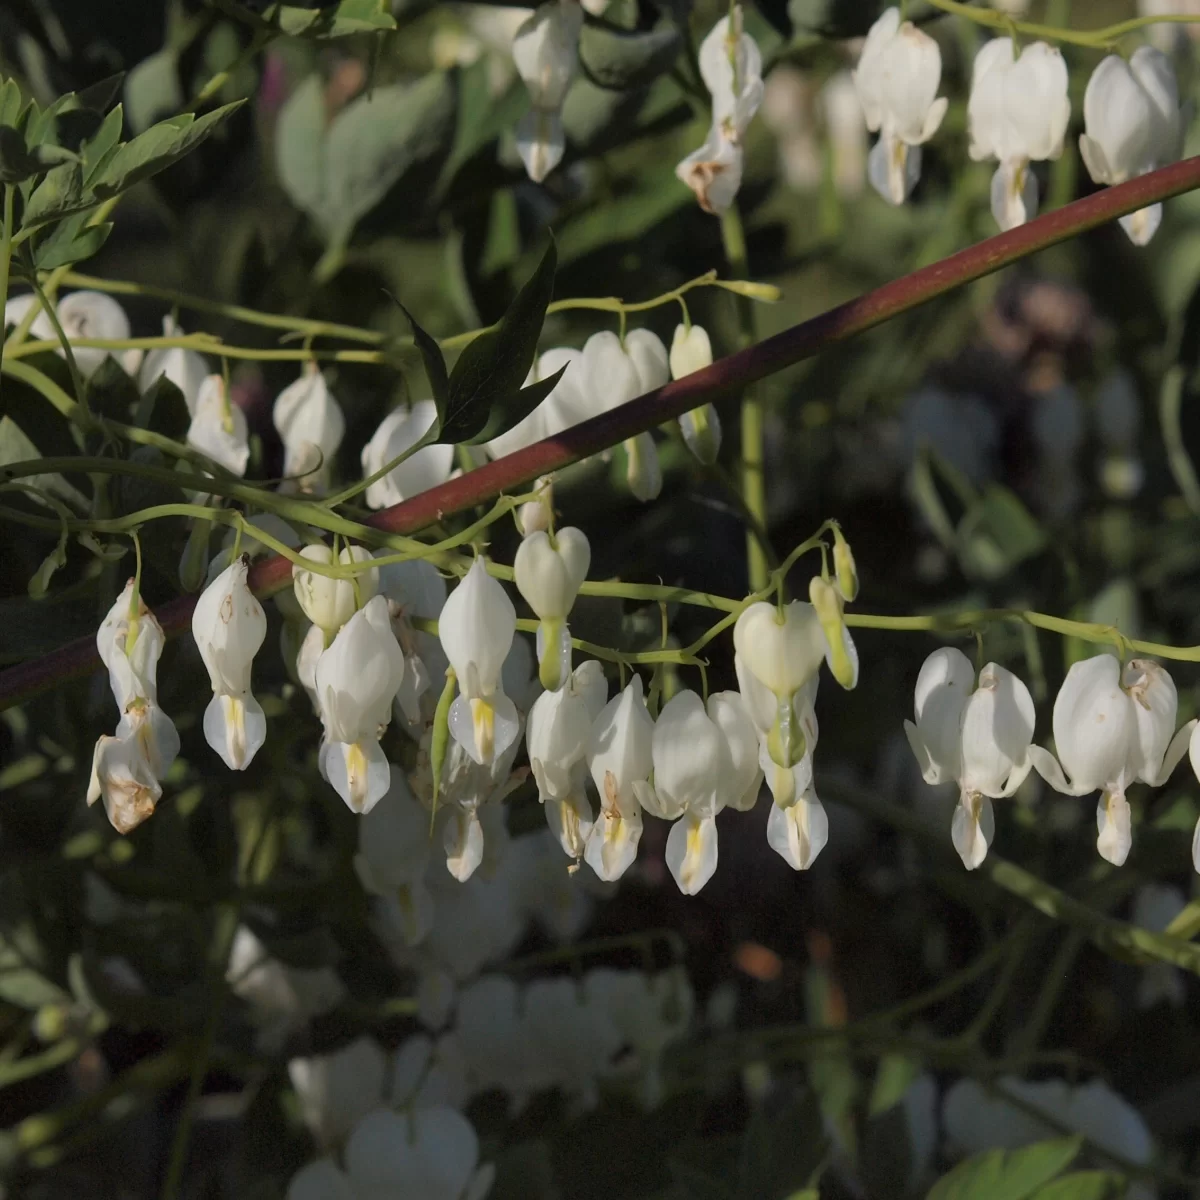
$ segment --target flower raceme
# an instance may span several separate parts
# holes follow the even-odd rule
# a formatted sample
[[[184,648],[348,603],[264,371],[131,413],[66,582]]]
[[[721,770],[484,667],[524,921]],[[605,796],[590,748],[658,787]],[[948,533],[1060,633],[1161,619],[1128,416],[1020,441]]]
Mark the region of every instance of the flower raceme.
[[[248,588],[248,558],[244,556],[232,563],[204,589],[192,614],[192,633],[210,678],[214,696],[204,713],[203,726],[207,742],[231,769],[245,770],[266,739],[266,718],[260,705],[250,692],[252,662],[265,640],[267,625],[264,609]]]
[[[393,700],[404,676],[405,660],[393,633],[386,599],[377,595],[345,622],[328,648],[320,655],[315,668],[315,688],[324,734],[319,760],[322,773],[353,812],[365,814],[383,797],[390,785],[390,768],[379,741],[391,718]]]
[[[1035,721],[1034,702],[1022,680],[995,663],[986,664],[976,681],[974,668],[962,651],[948,647],[934,651],[924,662],[917,680],[915,695],[915,722],[905,721],[905,731],[927,784],[957,783],[961,792],[952,823],[952,841],[968,870],[981,865],[994,838],[994,814],[990,800],[1013,795],[1032,768],[1031,746]]]
[[[698,54],[700,74],[712,98],[712,118],[710,130],[703,145],[680,162],[676,169],[676,176],[693,190],[702,209],[718,216],[731,206],[740,187],[743,169],[745,132],[763,100],[762,58],[758,45],[743,30],[742,6],[735,4],[730,14],[718,21],[702,43]]]
[[[458,680],[459,692],[449,711],[449,729],[452,736],[477,764],[486,766],[509,749],[519,736],[520,726],[516,705],[504,693],[500,673],[513,641],[516,627],[515,608],[501,585],[488,574],[483,560],[478,557],[444,604],[439,621],[439,638]]]
[[[1081,157],[1094,183],[1113,185],[1177,161],[1181,153],[1184,128],[1175,73],[1169,59],[1158,49],[1143,45],[1128,60],[1112,54],[1101,61],[1089,79],[1084,100],[1085,131],[1079,138]],[[1122,228],[1136,245],[1147,245],[1161,222],[1162,208],[1161,202],[1120,218]]]
[[[1194,719],[1176,731],[1177,693],[1172,677],[1159,664],[1143,659],[1131,660],[1123,666],[1112,655],[1100,654],[1072,665],[1060,690],[1053,709],[1053,728],[1057,757],[1036,745],[1031,751],[1033,764],[1045,780],[1059,792],[1077,796],[1101,791],[1097,812],[1097,848],[1102,857],[1118,866],[1124,863],[1132,844],[1131,814],[1124,790],[1136,780],[1156,787],[1164,784],[1188,748],[1197,723]]]
[[[920,177],[922,145],[930,140],[942,123],[949,101],[936,96],[941,77],[941,53],[936,41],[909,21],[901,21],[899,8],[887,8],[870,29],[853,79],[869,131],[880,135],[868,157],[868,179],[879,194],[895,206],[904,202]]]
[[[1028,44],[1018,55],[1010,37],[988,40],[975,57],[968,108],[969,156],[976,161],[995,159],[1000,163],[992,179],[991,202],[993,215],[1002,230],[1010,230],[1037,215],[1038,183],[1028,164],[1060,157],[1070,113],[1067,67],[1059,50],[1043,42]]]

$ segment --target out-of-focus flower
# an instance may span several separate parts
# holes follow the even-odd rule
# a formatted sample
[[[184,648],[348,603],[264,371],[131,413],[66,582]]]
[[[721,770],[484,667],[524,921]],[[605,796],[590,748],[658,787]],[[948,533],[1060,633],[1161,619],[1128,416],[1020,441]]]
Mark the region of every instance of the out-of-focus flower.
[[[235,475],[244,475],[250,456],[247,420],[241,409],[230,402],[224,378],[215,374],[207,377],[200,386],[186,439],[187,443]]]
[[[149,351],[143,360],[138,375],[138,385],[143,392],[148,391],[162,376],[180,389],[188,408],[189,415],[194,415],[202,385],[210,373],[208,365],[203,356],[194,350],[181,347],[169,347]],[[168,315],[163,318],[163,338],[175,338],[183,336],[183,331],[172,316]]]
[[[329,1055],[288,1060],[288,1075],[299,1099],[302,1118],[320,1146],[332,1146],[344,1138],[363,1117],[382,1103],[388,1066],[386,1054],[373,1037],[363,1036]]]
[[[57,317],[64,333],[72,346],[72,353],[79,371],[85,378],[90,377],[111,354],[116,357],[126,372],[136,375],[142,358],[142,350],[130,350],[118,353],[102,348],[75,346],[77,339],[113,340],[125,340],[131,337],[130,321],[122,306],[110,296],[96,291],[78,291],[63,297],[56,306]]]
[[[886,8],[869,31],[853,78],[869,132],[881,134],[869,155],[867,168],[870,181],[883,198],[896,205],[902,204],[920,178],[921,146],[932,138],[942,123],[949,100],[936,97],[941,75],[941,52],[935,40],[907,20],[902,23],[898,7]]]
[[[552,0],[535,9],[514,35],[512,49],[514,63],[530,94],[531,108],[517,126],[517,147],[530,179],[540,183],[561,160],[565,147],[561,115],[561,108],[577,68],[578,43],[583,22],[583,11],[577,0]]]
[[[359,602],[365,605],[377,592],[379,568],[371,568],[358,573],[354,580],[336,578],[293,565],[293,593],[306,617],[324,633],[327,644],[355,612]],[[305,546],[300,552],[300,557],[330,566],[333,561],[333,550],[323,543]],[[338,564],[343,566],[370,561],[372,556],[363,546],[343,546],[338,556]]]
[[[381,478],[367,487],[365,497],[368,506],[375,509],[393,506],[410,497],[444,483],[449,477],[454,463],[454,446],[435,442],[417,450]],[[396,409],[385,418],[361,452],[361,461],[364,478],[370,477],[421,441],[437,420],[436,406],[431,399],[415,402],[410,409]]]
[[[308,491],[324,485],[331,476],[332,460],[344,436],[345,424],[341,408],[331,392],[316,362],[307,364],[301,376],[278,395],[273,405],[273,422],[283,442],[285,455],[283,473]]]

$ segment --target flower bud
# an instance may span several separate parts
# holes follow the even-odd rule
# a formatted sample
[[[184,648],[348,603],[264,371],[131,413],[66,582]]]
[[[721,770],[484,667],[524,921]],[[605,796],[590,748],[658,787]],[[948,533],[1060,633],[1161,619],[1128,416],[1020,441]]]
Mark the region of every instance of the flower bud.
[[[547,533],[535,533],[523,540],[514,558],[514,579],[519,592],[540,619],[565,618],[569,613],[590,566],[590,546],[586,536],[579,528],[569,527],[559,531],[553,541]]]
[[[663,480],[656,446],[651,433],[643,432],[623,443],[627,455],[626,482],[633,496],[643,502],[648,502],[660,495]]]
[[[305,570],[293,564],[293,587],[296,598],[307,617],[325,632],[327,643],[355,612],[359,605],[356,599],[355,581],[335,578]],[[359,573],[356,581],[358,598],[364,606],[375,594],[378,587],[378,568]],[[303,547],[300,553],[302,557],[318,563],[331,564],[333,560],[332,548],[322,543]],[[358,545],[344,547],[337,560],[343,565],[367,561],[372,557],[369,551]]]
[[[744,280],[714,280],[714,285],[736,294],[761,302],[776,303],[782,298],[782,290],[775,285]]]
[[[842,596],[839,591],[825,579],[817,576],[810,581],[810,600],[816,612],[827,643],[826,659],[832,673],[843,688],[851,689],[856,685],[858,676],[858,660],[857,653],[844,621]]]
[[[859,584],[854,557],[850,547],[839,527],[834,526],[834,545],[833,556],[837,586],[845,602],[853,602],[857,596]]]
[[[709,334],[700,326],[679,324],[675,330],[669,356],[669,364],[672,378],[677,380],[712,364],[713,356]]]

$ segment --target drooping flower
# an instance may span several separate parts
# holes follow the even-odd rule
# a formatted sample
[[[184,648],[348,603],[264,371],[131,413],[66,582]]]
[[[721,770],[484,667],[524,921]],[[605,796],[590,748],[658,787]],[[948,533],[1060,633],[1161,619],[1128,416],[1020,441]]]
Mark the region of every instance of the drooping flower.
[[[836,193],[845,200],[853,200],[860,196],[867,178],[868,139],[862,106],[858,99],[853,73],[841,69],[830,76],[820,91],[820,106],[828,133],[832,162],[832,176]]]
[[[566,619],[586,578],[591,558],[590,544],[582,529],[567,527],[552,535],[540,531],[523,538],[514,558],[514,580],[519,592],[540,619],[537,637],[540,681],[547,690],[556,690],[564,684],[571,672],[571,640]]]
[[[404,1116],[381,1108],[367,1114],[354,1128],[345,1147],[345,1171],[326,1158],[310,1164],[290,1180],[286,1200],[369,1200],[373,1197],[419,1197],[423,1200],[481,1200],[489,1192],[495,1171],[491,1163],[480,1165],[478,1139],[468,1119],[449,1106],[418,1108]]]
[[[869,132],[881,134],[868,156],[867,171],[872,186],[886,200],[895,205],[902,204],[919,179],[922,155],[921,146],[932,138],[942,123],[949,100],[936,97],[941,75],[941,55],[937,42],[909,21],[901,21],[899,8],[886,8],[870,29],[853,79]]]
[[[1038,185],[1029,163],[1057,158],[1061,154],[1070,112],[1067,68],[1059,50],[1042,41],[1025,45],[1018,58],[1011,38],[997,38],[986,42],[975,58],[968,108],[969,154],[974,161],[997,159],[999,164],[992,181],[991,202],[993,215],[1002,230],[1012,229],[1037,215]]]
[[[368,506],[375,509],[392,506],[410,497],[444,483],[450,476],[454,460],[454,446],[436,442],[417,450],[381,478],[367,487],[365,497]],[[371,476],[419,443],[437,421],[437,409],[432,399],[415,402],[410,409],[397,408],[384,419],[361,452],[361,460],[364,478]]]
[[[645,705],[640,677],[635,673],[626,688],[606,705],[592,725],[587,754],[588,767],[600,797],[600,811],[587,838],[584,858],[600,878],[609,881],[619,879],[633,862],[643,827],[642,812],[634,787],[635,782],[646,780],[653,768],[652,742],[654,723]]]
[[[651,330],[638,329],[628,332],[623,341],[610,331],[603,331],[590,336],[583,349],[581,366],[589,416],[605,412],[664,385],[670,378],[668,353],[661,340]],[[634,495],[643,502],[655,498],[661,490],[662,480],[655,443],[650,433],[644,432],[624,441],[624,448],[627,458],[627,480]]]
[[[344,436],[345,423],[342,411],[317,364],[308,364],[298,380],[289,385],[276,398],[273,409],[273,422],[283,442],[285,455],[283,473],[307,490],[322,486],[330,477],[332,460]]]
[[[149,351],[143,360],[138,375],[139,388],[144,392],[148,391],[160,377],[164,377],[181,391],[188,408],[189,415],[194,415],[202,385],[210,373],[208,365],[203,356],[196,351],[182,347],[167,347]],[[178,338],[184,334],[173,317],[168,315],[163,318],[163,338]]]
[[[97,650],[109,674],[111,691],[122,715],[116,731],[117,738],[131,738],[136,741],[152,775],[159,780],[166,774],[178,753],[181,744],[174,724],[157,704],[157,665],[165,643],[165,635],[157,620],[136,591],[135,581],[130,579],[102,622],[97,634]]]
[[[373,568],[359,572],[353,580],[336,578],[293,565],[292,575],[294,595],[304,613],[312,623],[324,632],[326,645],[354,613],[360,602],[364,606],[378,591],[379,569]],[[300,553],[303,558],[328,565],[333,561],[333,550],[323,542],[303,547]],[[338,556],[338,563],[343,566],[371,560],[372,556],[363,546],[344,546]]]
[[[1084,100],[1085,131],[1080,137],[1080,154],[1094,183],[1115,185],[1178,160],[1182,150],[1183,127],[1177,81],[1169,59],[1158,49],[1142,45],[1127,60],[1112,54],[1100,62],[1089,79]],[[1146,245],[1153,236],[1161,220],[1162,204],[1158,203],[1120,218],[1121,226],[1136,245]]]
[[[354,813],[366,814],[390,788],[390,768],[378,740],[391,719],[392,702],[404,675],[404,657],[392,631],[386,600],[376,595],[347,621],[316,663],[315,685],[325,736],[319,757],[322,773]]]
[[[248,560],[243,556],[226,568],[202,593],[193,612],[192,632],[210,678],[214,694],[204,713],[203,724],[206,740],[231,769],[241,770],[246,768],[266,739],[266,719],[261,706],[250,692],[252,662],[265,638],[267,625],[265,613],[247,585]]]
[[[712,346],[707,332],[702,326],[681,324],[676,327],[669,355],[671,377],[677,380],[711,365],[713,361]],[[720,420],[714,405],[707,403],[682,415],[678,420],[686,445],[701,463],[711,464],[717,460],[721,442],[721,429]]]
[[[587,660],[574,670],[560,690],[543,692],[534,703],[529,714],[526,742],[531,768],[550,828],[566,854],[577,860],[582,858],[593,821],[591,804],[586,794],[587,754],[592,726],[607,702],[608,686],[600,662]]]
[[[577,0],[552,0],[537,7],[515,32],[512,46],[513,60],[531,98],[531,110],[519,121],[517,129],[517,147],[530,179],[539,183],[560,163],[565,147],[561,108],[576,71],[579,38],[583,22],[583,11]]]
[[[476,763],[486,766],[513,745],[519,733],[519,719],[514,703],[505,695],[500,674],[512,643],[516,625],[515,608],[502,586],[487,573],[483,560],[478,558],[444,604],[439,621],[440,642],[458,679],[459,695],[452,704],[449,716],[451,734]]]
[[[186,437],[187,443],[237,476],[244,475],[250,456],[247,420],[240,407],[231,403],[223,376],[214,374],[207,377],[200,386],[195,407]]]
[[[331,1053],[305,1058],[292,1058],[287,1063],[288,1076],[299,1100],[302,1118],[320,1147],[329,1147],[342,1140],[360,1120],[382,1103],[388,1071],[387,1056],[377,1041],[371,1036],[363,1036]]]
[[[1072,665],[1056,698],[1053,713],[1053,728],[1057,757],[1036,745],[1031,751],[1033,765],[1050,785],[1066,795],[1084,795],[1099,790],[1097,848],[1102,857],[1118,866],[1123,864],[1132,845],[1131,812],[1124,790],[1136,780],[1156,787],[1165,782],[1187,750],[1196,722],[1191,720],[1176,732],[1177,691],[1169,673],[1158,664],[1146,659],[1132,659],[1123,666],[1112,655],[1100,654]]]
[[[701,76],[712,98],[712,123],[704,144],[676,166],[676,176],[694,191],[703,211],[720,215],[733,203],[742,178],[745,132],[762,103],[764,92],[761,53],[755,41],[744,32],[742,7],[736,4],[730,14],[720,19],[702,42],[698,56]]]
[[[90,377],[113,352],[104,348],[75,346],[78,339],[125,340],[131,337],[130,321],[122,306],[112,297],[100,292],[85,290],[68,294],[57,303],[56,310],[59,322],[67,339],[72,345],[72,353],[80,373],[86,378]],[[142,351],[128,350],[116,356],[127,373],[136,374],[141,361]]]
[[[982,669],[976,686],[975,671],[963,652],[946,646],[931,653],[918,674],[915,696],[916,723],[905,721],[905,730],[926,782],[936,784],[953,781],[959,784],[960,796],[952,824],[952,840],[967,869],[973,869],[981,864],[993,839],[995,827],[991,799],[1011,796],[1033,767],[1030,751],[1035,721],[1034,703],[1023,681],[993,662]]]

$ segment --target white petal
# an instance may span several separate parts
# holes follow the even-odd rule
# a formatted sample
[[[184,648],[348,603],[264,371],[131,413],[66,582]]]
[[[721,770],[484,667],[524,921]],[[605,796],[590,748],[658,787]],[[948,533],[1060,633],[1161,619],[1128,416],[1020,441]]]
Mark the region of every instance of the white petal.
[[[962,714],[963,787],[995,797],[1003,793],[1006,781],[1014,769],[1025,764],[1034,731],[1035,710],[1032,698],[1023,682],[1009,671],[994,663],[988,663],[980,675],[978,688],[969,697]]]
[[[624,816],[618,807],[602,805],[601,813],[595,820],[587,839],[585,854],[586,861],[600,879],[611,882],[620,878],[634,861],[643,826],[640,808],[635,810],[628,816]]]
[[[993,215],[1002,231],[1011,230],[1036,216],[1038,204],[1038,186],[1036,177],[1026,160],[1004,160],[993,175],[991,186],[991,205]]]
[[[1059,760],[1072,781],[1076,794],[1109,787],[1124,788],[1129,747],[1135,734],[1135,722],[1130,699],[1120,687],[1118,662],[1112,655],[1100,654],[1074,664],[1070,669],[1056,699],[1053,716],[1053,729]]]
[[[446,601],[439,619],[439,636],[443,648],[458,677],[459,686],[464,695],[473,695],[471,680],[472,670],[478,682],[479,695],[488,695],[496,688],[504,661],[512,645],[516,624],[515,609],[503,587],[487,573],[483,560],[478,557]]]
[[[963,793],[955,810],[952,823],[952,841],[966,868],[971,871],[981,865],[994,838],[995,829],[992,803],[988,797]]]
[[[230,768],[236,770],[245,769],[265,742],[267,730],[266,717],[260,705],[249,692],[236,697],[221,693],[213,696],[204,713],[203,728],[207,742]]]
[[[975,683],[974,669],[965,654],[953,647],[943,647],[932,652],[922,665],[915,687],[915,702],[916,730],[932,767],[936,772],[936,778],[925,777],[927,782],[936,783],[959,778],[962,773],[960,735],[964,710]],[[921,762],[921,756],[914,743],[914,751]]]
[[[776,804],[772,805],[767,828],[767,843],[796,870],[808,869],[828,840],[828,818],[816,794],[810,791],[796,799],[795,803],[785,809]]]
[[[708,716],[702,698],[691,690],[683,689],[664,705],[654,726],[652,744],[656,791],[674,799],[672,808],[689,809],[697,816],[715,816],[720,806],[721,783],[730,773],[727,744],[720,729]]]
[[[1177,691],[1171,676],[1161,665],[1147,659],[1134,659],[1125,665],[1121,673],[1121,685],[1131,699],[1130,709],[1134,718],[1129,747],[1129,771],[1131,776],[1152,784],[1157,780],[1162,770],[1165,755],[1174,735],[1177,709]]]
[[[710,696],[707,705],[708,716],[720,729],[725,736],[728,756],[725,760],[726,775],[722,781],[722,805],[747,812],[755,806],[763,780],[763,775],[758,762],[758,739],[754,725],[739,693],[726,691]]]
[[[444,831],[444,844],[449,872],[460,882],[464,882],[471,877],[482,861],[484,849],[484,836],[482,827],[474,811],[455,810],[451,814]]]
[[[1123,794],[1106,792],[1101,795],[1097,809],[1097,850],[1104,859],[1117,866],[1123,865],[1130,851],[1132,842],[1130,807]]]
[[[803,601],[793,601],[785,607],[783,623],[779,623],[776,605],[764,602],[756,602],[743,611],[734,625],[734,647],[745,667],[757,681],[781,699],[791,696],[815,675],[825,655],[826,644],[820,622],[812,605]]]
[[[717,870],[718,842],[715,820],[711,817],[701,817],[688,813],[674,823],[668,835],[664,855],[667,866],[680,889],[686,895],[696,895]]]

